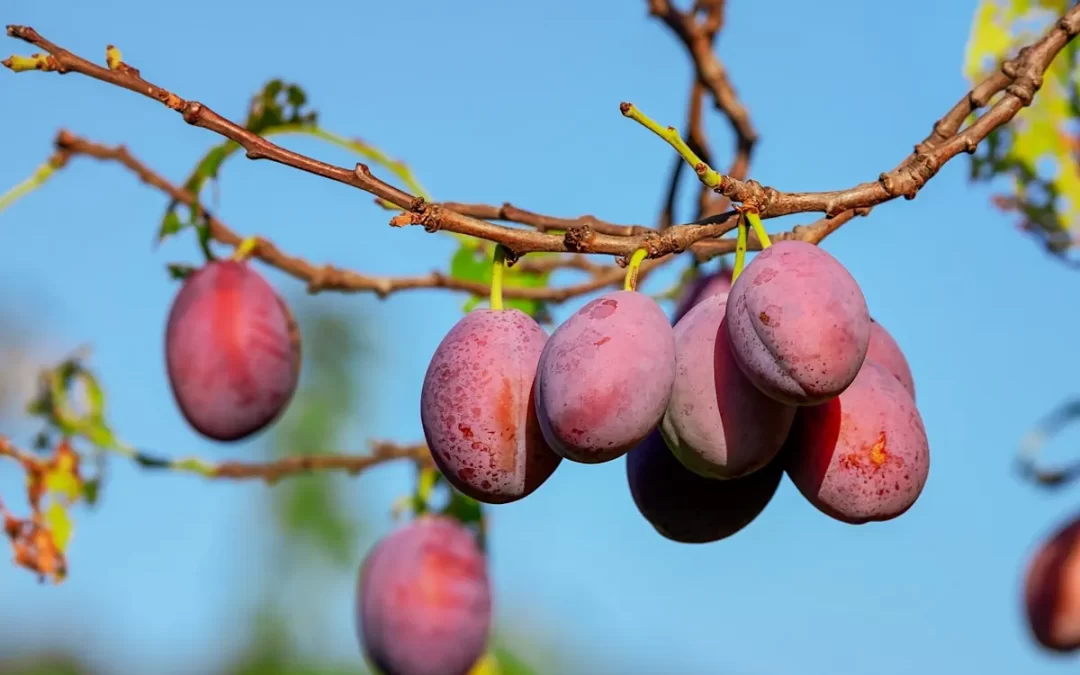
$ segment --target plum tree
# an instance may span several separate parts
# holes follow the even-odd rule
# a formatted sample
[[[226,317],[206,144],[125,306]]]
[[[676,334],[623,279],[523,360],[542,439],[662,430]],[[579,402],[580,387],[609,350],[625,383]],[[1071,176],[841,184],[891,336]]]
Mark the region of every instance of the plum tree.
[[[111,45],[102,66],[65,49],[27,26],[8,26],[5,33],[37,50],[0,61],[10,71],[69,73],[92,78],[165,105],[187,123],[222,136],[183,183],[173,183],[120,146],[109,147],[61,130],[46,161],[26,180],[0,196],[0,210],[43,184],[78,156],[114,162],[169,197],[158,238],[193,232],[207,263],[185,281],[171,308],[165,339],[169,383],[184,419],[207,438],[230,442],[252,435],[278,418],[295,393],[300,367],[300,337],[288,306],[243,259],[249,255],[307,285],[309,291],[369,292],[384,297],[407,289],[434,288],[471,294],[470,308],[486,293],[489,279],[472,261],[491,245],[517,263],[514,311],[495,303],[500,278],[491,271],[492,307],[464,317],[441,342],[425,374],[419,413],[427,444],[374,443],[375,452],[348,457],[338,453],[247,462],[153,456],[121,442],[104,419],[104,391],[76,358],[48,370],[29,409],[45,421],[41,454],[26,452],[0,436],[0,452],[25,470],[30,518],[18,519],[0,505],[17,563],[59,580],[66,571],[65,541],[71,529],[63,508],[42,512],[43,495],[64,492],[74,501],[93,498],[77,459],[111,452],[146,468],[186,472],[209,478],[267,480],[318,470],[357,472],[388,459],[410,459],[430,478],[429,457],[452,487],[451,508],[436,517],[423,507],[417,520],[377,545],[362,569],[357,609],[365,651],[385,674],[464,673],[484,649],[492,604],[482,552],[457,518],[486,531],[485,504],[506,504],[535,492],[566,458],[581,463],[605,463],[627,452],[627,480],[638,510],[667,538],[688,543],[720,540],[747,526],[769,503],[785,470],[813,506],[846,523],[894,519],[916,502],[928,478],[929,447],[907,358],[886,330],[870,318],[862,290],[842,264],[817,245],[846,223],[899,196],[911,198],[952,159],[967,150],[977,180],[1013,171],[1023,192],[997,203],[1023,214],[1025,231],[1042,231],[1049,252],[1061,256],[1077,242],[1055,202],[1077,197],[1073,130],[1076,107],[1058,105],[1072,88],[1075,67],[1050,68],[1080,31],[1080,7],[1064,2],[1041,36],[1008,60],[999,12],[980,12],[976,25],[994,54],[969,54],[968,69],[991,68],[938,119],[908,157],[873,181],[821,192],[789,192],[764,185],[749,172],[758,133],[711,46],[724,22],[725,3],[701,1],[681,10],[676,2],[648,2],[649,13],[674,30],[694,65],[686,134],[621,102],[619,112],[667,142],[679,155],[657,227],[542,214],[512,206],[448,201],[428,196],[408,166],[373,146],[324,128],[300,86],[273,79],[251,99],[246,120],[233,120],[148,80]],[[264,159],[361,190],[393,213],[388,222],[451,235],[459,246],[445,269],[391,278],[309,262],[261,238],[241,238],[203,203],[204,189],[240,149],[249,159]],[[1038,553],[1026,583],[1033,631],[1051,649],[1072,649],[1077,641],[1074,535],[1070,526]],[[658,295],[679,298],[673,330],[654,299],[634,292],[629,271],[626,291],[608,293],[579,309],[549,337],[536,321],[549,321],[551,304],[604,292],[618,282],[622,266],[654,270],[690,254],[697,264],[735,252],[735,265]],[[338,166],[275,144],[276,134],[303,134],[364,156],[366,164]],[[723,173],[715,170],[703,119],[706,99],[731,122],[735,152]],[[699,184],[696,217],[678,218],[680,185],[688,166]],[[761,221],[801,213],[824,215],[771,238]],[[1055,153],[1061,178],[1038,178],[1035,165]],[[1024,109],[1043,123],[1012,130],[1004,126]],[[88,413],[73,411],[74,381],[85,383]],[[1015,0],[1008,22],[1028,19],[1032,3]],[[559,285],[551,281],[562,270],[590,276],[580,283]],[[749,243],[746,222],[750,221],[760,253],[744,268]],[[234,261],[218,261],[212,248],[236,248]],[[1033,130],[1054,137],[1052,153]],[[612,256],[619,264],[601,264],[587,256]],[[1058,471],[1043,482],[1068,480],[1072,474]]]
[[[734,360],[725,324],[727,293],[719,292],[705,297],[685,314],[674,327],[676,350],[676,374],[671,397],[661,424],[663,437],[674,454],[688,469],[707,477],[729,479],[753,473],[770,462],[783,445],[794,418],[795,408],[768,397],[752,384]]]
[[[872,320],[867,354],[866,358],[876,362],[887,370],[898,379],[914,400],[915,396],[915,390],[914,379],[908,361],[898,344],[888,331],[876,321]]]
[[[444,516],[422,515],[384,538],[370,552],[359,572],[356,606],[358,637],[367,658],[385,675],[466,675],[483,655],[489,638],[492,608],[492,599],[485,557],[471,531],[454,519]]]
[[[1024,600],[1029,627],[1035,640],[1046,648],[1057,652],[1069,652],[1080,649],[1080,517],[1075,517],[1051,535],[1048,540],[1041,544],[1029,562],[1025,575]]]
[[[170,385],[179,409],[192,427],[209,438],[221,441],[236,441],[263,429],[284,411],[296,390],[301,362],[299,333],[288,308],[272,287],[244,261],[215,261],[207,264],[187,278],[173,302],[168,318],[165,337],[166,366]]]
[[[544,440],[535,410],[533,385],[540,356],[548,336],[536,321],[518,309],[497,309],[475,310],[461,318],[439,344],[429,364],[422,387],[420,409],[421,422],[432,457],[449,482],[463,493],[485,503],[508,503],[531,494],[551,476],[561,461]]]
[[[855,279],[835,258],[819,247],[797,240],[779,241],[757,255],[736,280],[728,296],[727,327],[733,353],[749,379],[766,394],[782,402],[794,405],[816,405],[838,395],[853,381],[866,355],[871,323],[865,299]]]
[[[910,394],[890,372],[867,359],[852,384],[837,397],[817,406],[802,407],[798,410],[787,442],[781,452],[792,481],[807,500],[821,511],[842,522],[856,524],[893,519],[907,511],[919,497],[927,479],[930,461],[929,445],[922,419]]]
[[[536,379],[536,406],[542,430],[551,447],[565,458],[582,463],[603,463],[623,455],[645,438],[658,424],[668,403],[675,377],[675,340],[667,317],[653,299],[634,291],[623,290],[606,294],[586,304],[557,328],[548,341],[540,357]]]
[[[627,480],[633,500],[642,516],[664,537],[676,542],[689,544],[714,542],[730,537],[750,524],[765,508],[777,490],[783,473],[783,465],[777,460],[758,471],[745,477],[728,480],[706,478],[688,470],[672,455],[659,433],[655,431],[626,455]]]

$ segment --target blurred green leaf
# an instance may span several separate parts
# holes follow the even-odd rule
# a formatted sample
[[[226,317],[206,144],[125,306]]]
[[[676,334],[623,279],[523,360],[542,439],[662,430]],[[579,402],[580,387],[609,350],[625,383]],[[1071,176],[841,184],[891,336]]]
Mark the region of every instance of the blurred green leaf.
[[[276,430],[273,439],[275,453],[279,455],[319,454],[339,450],[345,428],[359,409],[358,388],[353,369],[341,367],[353,361],[361,352],[361,345],[352,327],[340,316],[327,312],[313,312],[300,321],[304,332],[304,380],[287,413]],[[340,565],[350,564],[354,553],[354,542],[359,533],[357,525],[342,505],[339,490],[342,478],[321,474],[292,478],[277,488],[275,504],[280,524],[287,534],[310,540],[325,557]]]
[[[450,267],[451,277],[467,281],[487,284],[491,284],[494,245],[488,242],[478,245],[474,242],[463,242],[451,260]],[[537,273],[522,271],[515,266],[506,268],[503,278],[504,287],[518,287],[541,288],[548,286],[550,272]],[[503,307],[519,309],[539,321],[544,322],[550,319],[546,302],[538,300],[505,298]],[[463,311],[468,312],[474,309],[488,298],[473,295],[463,306]],[[539,253],[531,255],[539,258]]]

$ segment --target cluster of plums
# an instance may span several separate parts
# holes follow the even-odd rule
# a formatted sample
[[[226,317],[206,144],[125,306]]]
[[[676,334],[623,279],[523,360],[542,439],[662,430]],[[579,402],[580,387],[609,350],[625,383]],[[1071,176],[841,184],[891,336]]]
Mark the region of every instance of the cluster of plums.
[[[549,479],[564,459],[590,465],[625,457],[629,489],[638,509],[660,534],[677,542],[702,543],[723,539],[746,527],[769,504],[785,471],[808,502],[835,519],[854,524],[893,519],[912,507],[927,479],[930,452],[908,365],[896,342],[870,317],[865,298],[851,274],[822,248],[802,242],[781,240],[754,257],[734,283],[726,271],[704,277],[690,289],[671,324],[661,307],[647,295],[627,290],[608,293],[584,305],[549,336],[533,318],[516,309],[478,309],[464,316],[443,339],[431,360],[421,389],[421,422],[433,460],[451,486],[480,502],[500,505],[527,497]],[[242,261],[214,261],[189,276],[172,306],[166,336],[167,369],[174,395],[185,418],[199,432],[218,441],[237,441],[265,428],[283,412],[296,390],[300,365],[300,336],[289,308],[263,278]],[[361,568],[357,601],[360,642],[370,661],[386,675],[465,675],[478,667],[487,645],[493,609],[486,559],[471,528],[446,515],[422,515],[376,544]]]
[[[894,519],[912,506],[928,478],[929,448],[907,361],[894,340],[869,314],[865,298],[853,277],[836,259],[818,246],[798,241],[780,241],[755,256],[732,285],[729,274],[719,273],[696,284],[677,314],[674,327],[654,299],[633,291],[610,292],[584,305],[549,336],[532,318],[517,310],[477,310],[463,317],[442,340],[431,361],[423,385],[420,410],[426,439],[435,463],[455,488],[481,502],[500,504],[527,497],[551,476],[563,459],[592,465],[625,456],[630,490],[640,511],[662,535],[680,542],[714,542],[742,528],[767,505],[785,471],[807,500],[829,516],[851,524]]]

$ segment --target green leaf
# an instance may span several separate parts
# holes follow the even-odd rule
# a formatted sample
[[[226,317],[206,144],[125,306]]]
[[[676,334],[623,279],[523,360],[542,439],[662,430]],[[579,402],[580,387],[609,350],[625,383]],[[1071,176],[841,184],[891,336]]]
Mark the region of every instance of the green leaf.
[[[60,552],[65,551],[73,533],[73,525],[65,507],[60,501],[52,501],[47,508],[44,515],[46,524],[51,533],[55,545]]]
[[[183,280],[187,278],[197,271],[196,267],[190,265],[175,263],[171,263],[166,265],[171,279],[178,280]]]
[[[477,240],[462,243],[450,262],[450,276],[461,280],[490,285],[492,277],[492,262],[494,251],[494,244]],[[550,272],[538,273],[526,272],[514,266],[506,268],[503,278],[503,287],[522,287],[539,288],[548,287]],[[546,302],[538,300],[515,298],[505,298],[504,307],[518,309],[542,322],[549,319]],[[488,299],[482,296],[473,296],[463,306],[463,312],[469,312]]]

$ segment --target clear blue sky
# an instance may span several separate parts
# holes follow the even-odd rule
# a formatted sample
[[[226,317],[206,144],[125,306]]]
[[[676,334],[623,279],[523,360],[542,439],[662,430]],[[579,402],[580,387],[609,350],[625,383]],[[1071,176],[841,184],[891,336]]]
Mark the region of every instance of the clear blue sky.
[[[525,501],[493,509],[493,571],[507,631],[553,633],[558,647],[582,650],[622,673],[857,674],[966,673],[1037,675],[1070,672],[1076,664],[1042,655],[1030,644],[1020,612],[1018,580],[1032,546],[1070,512],[1069,496],[1041,494],[1012,474],[1013,449],[1031,423],[1076,387],[1070,358],[1080,324],[1073,306],[1078,276],[1047,258],[989,204],[989,189],[969,186],[963,156],[941,172],[915,201],[889,203],[842,229],[825,244],[858,278],[874,314],[904,347],[913,369],[933,455],[929,481],[916,507],[895,522],[855,527],[833,522],[805,503],[787,480],[762,518],[731,540],[699,548],[661,540],[633,508],[621,460],[596,467],[565,463],[547,485]],[[619,115],[616,104],[630,99],[664,122],[682,123],[690,72],[683,48],[633,0],[355,2],[327,0],[296,5],[213,1],[56,3],[8,0],[1,23],[27,23],[81,54],[101,59],[110,41],[151,80],[238,118],[251,92],[275,75],[304,84],[329,129],[366,138],[410,162],[436,198],[516,204],[561,215],[595,214],[618,222],[653,222],[670,162],[670,149]],[[719,50],[762,135],[752,175],[767,184],[797,191],[846,187],[894,166],[966,90],[960,66],[975,2],[733,1]],[[260,555],[259,540],[246,527],[267,489],[145,474],[118,466],[100,511],[80,515],[71,579],[60,588],[39,587],[25,572],[0,566],[4,644],[34,644],[57,625],[93,659],[122,655],[132,672],[195,673],[208,646],[226,643],[254,587],[244,571]],[[150,247],[165,200],[118,168],[80,159],[44,189],[0,215],[0,295],[38,320],[55,355],[88,342],[111,394],[112,417],[123,436],[144,446],[224,457],[252,454],[203,442],[183,424],[169,397],[161,352],[163,322],[176,287],[163,272],[165,262],[199,259],[191,237]],[[423,273],[444,264],[453,243],[418,229],[392,230],[366,194],[267,163],[236,160],[223,177],[220,215],[240,232],[261,234],[310,259],[385,274]],[[45,157],[58,127],[110,143],[121,142],[167,175],[180,179],[214,138],[151,101],[82,77],[0,73],[0,187],[20,181]],[[343,301],[374,328],[379,392],[355,437],[420,438],[418,398],[427,358],[460,314],[461,296],[417,291],[382,302],[356,295]],[[324,643],[344,660],[360,659],[352,634],[352,578],[341,579],[321,618]],[[389,466],[354,481],[354,493],[387,504],[405,489],[409,471]],[[712,115],[709,128],[721,158],[731,148],[725,121]],[[292,146],[344,164],[351,158],[326,147],[295,141]],[[302,290],[276,273],[268,274],[290,296]],[[5,468],[0,489],[12,494],[15,474]],[[657,276],[646,287],[658,291],[672,278]],[[772,228],[793,226],[806,218],[770,222]],[[26,49],[9,40],[0,52]]]

